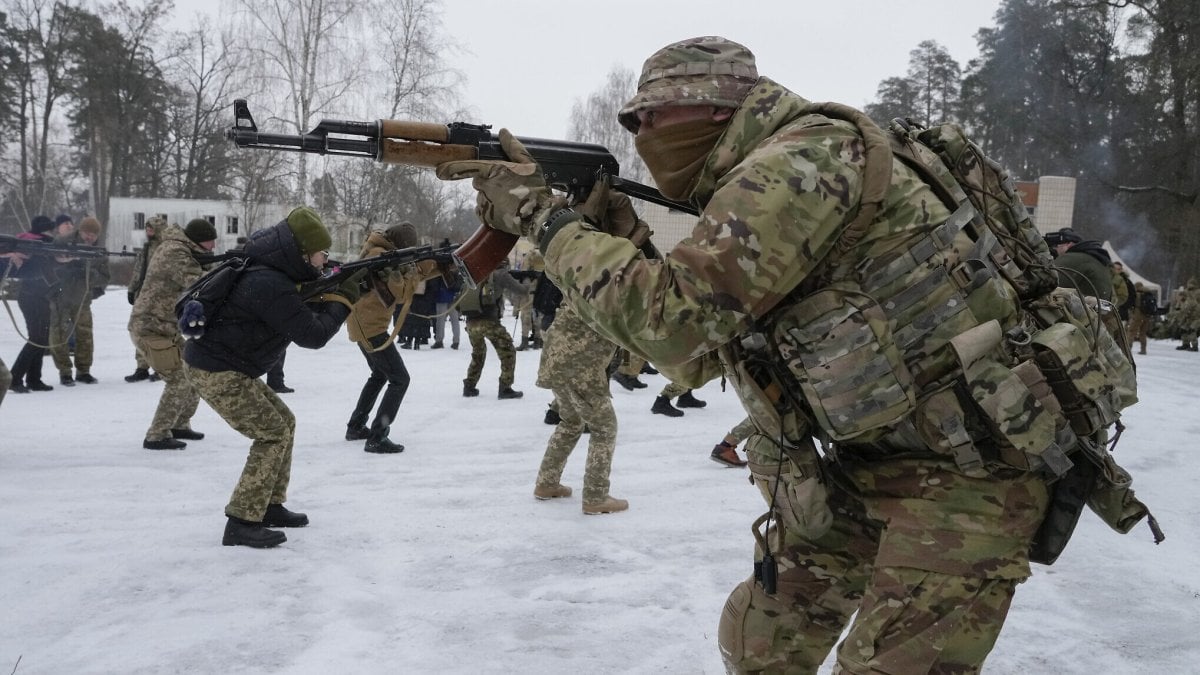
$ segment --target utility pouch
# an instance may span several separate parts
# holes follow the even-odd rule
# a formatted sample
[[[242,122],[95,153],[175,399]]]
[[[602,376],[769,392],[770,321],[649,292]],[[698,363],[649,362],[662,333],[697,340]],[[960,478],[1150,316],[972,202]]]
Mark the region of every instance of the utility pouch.
[[[816,538],[825,534],[832,525],[833,515],[828,503],[828,490],[820,464],[820,458],[809,437],[802,446],[784,449],[784,456],[773,459],[764,451],[763,444],[775,446],[774,442],[762,435],[752,435],[748,441],[746,448],[751,479],[768,504],[774,504],[777,515],[788,531],[805,538]],[[779,452],[779,448],[774,446],[774,452]]]
[[[883,311],[871,297],[852,287],[832,286],[809,295],[792,307],[782,311],[773,321],[772,338],[794,381],[785,383],[808,404],[818,426],[834,440],[870,440],[869,432],[885,431],[913,411],[916,405],[913,378],[894,342],[889,322]]]
[[[993,320],[979,325],[955,337],[949,342],[960,364],[965,391],[990,429],[1000,463],[1020,470],[1045,472],[1054,477],[1062,476],[1071,468],[1071,462],[1056,442],[1056,419],[1026,383],[1031,377],[1016,368],[1012,368],[996,359],[1003,338],[999,323]]]
[[[177,340],[173,338],[158,336],[142,338],[139,340],[143,353],[149,366],[157,372],[164,373],[179,370],[182,366],[181,350]]]

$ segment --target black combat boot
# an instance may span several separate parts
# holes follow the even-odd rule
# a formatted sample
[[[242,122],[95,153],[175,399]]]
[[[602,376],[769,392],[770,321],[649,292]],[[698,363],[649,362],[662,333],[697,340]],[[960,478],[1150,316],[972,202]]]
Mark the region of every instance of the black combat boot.
[[[683,395],[679,396],[675,404],[679,408],[703,408],[706,406],[706,402],[695,398],[691,390],[687,390]]]
[[[279,531],[267,529],[262,523],[242,520],[229,515],[222,541],[222,545],[229,546],[241,545],[257,548],[269,548],[277,546],[286,541],[286,535]]]
[[[348,424],[345,436],[346,441],[352,441],[365,440],[370,438],[370,430],[365,426],[349,426]]]
[[[71,387],[75,386],[76,382],[70,374],[65,374],[60,376],[60,383],[64,386]]]
[[[665,415],[671,417],[680,417],[685,414],[673,406],[668,398],[664,396],[658,396],[655,401],[651,409],[652,413]]]
[[[264,516],[262,523],[262,527],[304,527],[309,524],[309,520],[306,514],[291,511],[281,504],[269,504]]]
[[[377,439],[368,439],[364,447],[364,451],[369,453],[382,454],[392,454],[399,453],[404,451],[404,445],[394,443],[386,437]]]
[[[26,386],[30,391],[41,392],[52,391],[53,387],[44,383],[45,382],[38,381],[36,382],[27,382]]]
[[[137,368],[133,373],[124,377],[124,381],[131,383],[148,380],[150,376],[149,370],[145,368]]]
[[[464,379],[463,384],[463,397],[475,397],[479,395],[479,391],[474,384]]]
[[[649,362],[645,362],[642,367],[640,371],[641,374],[654,375],[659,374],[659,371],[652,366]]]
[[[561,422],[561,418],[558,412],[553,409],[548,409],[544,417],[544,423],[550,425],[556,425]]]
[[[642,382],[635,376],[628,375],[618,372],[613,375],[612,379],[628,390],[632,391],[638,389],[646,388],[648,386],[646,383]]]
[[[204,434],[190,429],[172,429],[171,434],[174,439],[193,440],[201,440],[204,438]]]
[[[98,380],[93,376],[89,373],[84,372],[82,373],[77,373],[76,378],[75,378],[77,382],[85,384],[97,384]]]
[[[498,399],[518,399],[523,397],[523,392],[515,390],[510,386],[500,386],[498,392]]]
[[[144,449],[153,450],[181,450],[187,447],[185,442],[171,438],[158,440],[144,440],[143,445]]]
[[[438,340],[436,340],[430,347],[430,349],[443,349],[444,345],[442,341]]]

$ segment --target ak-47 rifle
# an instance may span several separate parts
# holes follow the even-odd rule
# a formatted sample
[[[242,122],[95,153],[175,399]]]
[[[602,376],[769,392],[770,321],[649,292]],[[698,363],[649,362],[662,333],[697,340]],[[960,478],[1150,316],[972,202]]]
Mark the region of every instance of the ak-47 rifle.
[[[44,255],[68,258],[103,258],[107,256],[130,257],[136,256],[136,252],[124,251],[109,251],[102,247],[74,244],[60,244],[30,239],[24,239],[9,235],[0,235],[0,253],[20,253],[28,255]]]
[[[288,135],[259,132],[245,100],[234,100],[235,125],[225,132],[227,137],[240,147],[362,157],[386,163],[433,167],[449,161],[476,159],[507,160],[490,126],[457,122],[448,124],[391,120],[355,121],[323,120],[309,132],[301,135]],[[597,180],[607,176],[612,188],[629,196],[696,215],[698,211],[692,204],[667,199],[657,189],[619,177],[619,163],[609,150],[602,145],[535,138],[518,138],[540,166],[548,186],[567,193],[575,201],[585,198]],[[462,261],[472,280],[477,283],[491,273],[516,243],[517,236],[482,226],[456,252],[456,257]]]
[[[436,247],[428,245],[386,251],[374,256],[350,262],[328,261],[325,273],[321,278],[302,284],[299,290],[301,296],[306,299],[315,297],[325,292],[334,290],[346,280],[358,276],[366,285],[365,290],[374,290],[380,293],[386,306],[394,302],[389,289],[376,275],[362,273],[387,270],[428,260],[441,264],[453,264],[459,274],[473,289],[474,283],[464,261],[454,253],[460,248],[457,244]]]

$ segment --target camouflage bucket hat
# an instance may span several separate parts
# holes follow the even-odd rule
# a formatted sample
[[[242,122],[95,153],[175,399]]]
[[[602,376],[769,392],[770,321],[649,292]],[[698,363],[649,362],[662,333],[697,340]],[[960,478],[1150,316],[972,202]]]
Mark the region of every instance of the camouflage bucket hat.
[[[641,110],[672,106],[695,105],[709,105],[736,108],[757,81],[758,75],[753,54],[742,45],[717,35],[692,38],[671,44],[654,53],[645,62],[640,76],[636,95],[622,107],[618,114],[619,124],[635,134],[640,124],[635,114]]]

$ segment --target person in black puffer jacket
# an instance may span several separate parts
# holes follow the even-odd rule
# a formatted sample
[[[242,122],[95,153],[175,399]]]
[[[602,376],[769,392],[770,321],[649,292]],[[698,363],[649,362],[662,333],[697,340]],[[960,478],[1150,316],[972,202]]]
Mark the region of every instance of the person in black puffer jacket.
[[[312,349],[323,347],[340,329],[358,292],[348,283],[335,293],[321,296],[330,302],[305,302],[297,290],[297,284],[319,278],[332,239],[318,215],[306,206],[293,210],[284,221],[251,235],[244,250],[252,265],[242,272],[224,302],[206,323],[203,336],[187,343],[184,354],[193,383],[203,399],[236,430],[253,440],[242,475],[225,510],[228,518],[222,544],[270,548],[287,540],[284,534],[268,527],[300,527],[308,524],[308,516],[285,509],[295,431],[295,416],[273,390],[259,378],[276,363],[289,343]]]

